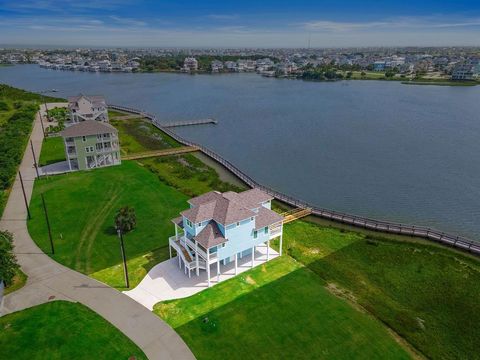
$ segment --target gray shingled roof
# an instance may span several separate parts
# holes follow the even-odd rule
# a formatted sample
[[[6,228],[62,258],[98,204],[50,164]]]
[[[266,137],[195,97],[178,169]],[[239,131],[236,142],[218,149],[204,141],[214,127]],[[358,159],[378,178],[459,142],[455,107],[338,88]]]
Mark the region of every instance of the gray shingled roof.
[[[254,189],[247,190],[240,193],[237,193],[230,191],[223,194],[224,197],[231,200],[231,201],[235,201],[250,209],[256,208],[260,206],[263,202],[269,201],[273,199],[273,197],[264,192],[257,188],[252,188]]]
[[[62,137],[73,137],[93,135],[107,133],[118,133],[117,129],[111,125],[107,123],[102,122],[93,120],[87,120],[70,126],[61,132]]]
[[[192,239],[196,240],[204,249],[208,249],[211,247],[216,246],[223,243],[227,241],[223,236],[223,235],[215,222],[209,222],[201,232]]]
[[[81,94],[77,96],[73,96],[68,98],[69,106],[70,109],[78,109],[77,102],[83,97],[87,99],[94,105],[101,105],[106,106],[106,101],[104,97],[103,96],[95,95],[85,95]]]
[[[188,201],[191,205],[196,206],[210,202],[219,198],[223,196],[222,195],[221,193],[217,191],[211,191],[196,197],[189,199]]]
[[[193,207],[180,213],[194,223],[198,223],[208,220],[214,220],[218,223],[224,225],[228,225],[248,218],[257,216],[257,213],[251,210],[261,207],[261,204],[272,199],[271,196],[258,189],[254,188],[240,193],[230,192],[221,193],[216,191],[212,191],[191,199],[188,201]]]
[[[178,226],[183,229],[184,228],[183,221],[183,217],[181,216],[176,218],[175,218],[171,220],[172,222]]]
[[[267,226],[269,226],[279,222],[283,220],[283,217],[279,214],[275,212],[264,207],[260,207],[256,217],[255,220],[255,230],[258,230]]]

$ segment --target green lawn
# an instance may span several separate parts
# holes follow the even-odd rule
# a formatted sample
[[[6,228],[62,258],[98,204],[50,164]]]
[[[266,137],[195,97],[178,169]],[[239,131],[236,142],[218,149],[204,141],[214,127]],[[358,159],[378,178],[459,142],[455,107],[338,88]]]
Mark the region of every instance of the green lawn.
[[[64,145],[62,137],[52,137],[46,138],[43,142],[42,149],[39,160],[39,165],[42,166],[66,160]]]
[[[108,112],[108,116],[110,121],[111,121],[113,117],[129,115],[129,113],[122,112],[114,110],[109,109]]]
[[[408,359],[409,355],[385,329],[382,324],[366,314],[356,310],[344,300],[333,295],[326,290],[323,281],[311,271],[289,257],[283,257],[251,270],[191,297],[157,304],[154,311],[167,321],[181,335],[198,359],[318,359],[322,358],[337,359]]]
[[[403,241],[369,237],[356,233],[323,227],[303,221],[299,221],[285,226],[284,244],[288,254],[303,263],[328,284],[332,290],[355,301],[393,329],[429,358],[442,359],[480,359],[477,344],[477,336],[480,332],[480,303],[473,299],[480,299],[480,262],[476,259],[425,241]]]
[[[149,122],[142,119],[131,119],[129,120],[112,120],[111,124],[119,130],[119,134],[122,154],[128,154],[139,153],[152,150],[159,150],[181,146],[178,142],[158,129]]]
[[[49,253],[50,249],[47,231],[39,194],[44,193],[48,209],[56,253],[53,258],[63,264],[78,271],[88,274],[105,271],[96,277],[112,286],[123,287],[122,269],[118,265],[121,261],[118,239],[113,224],[114,215],[118,208],[127,205],[134,207],[137,215],[137,228],[125,236],[125,245],[128,258],[135,262],[139,266],[130,268],[133,287],[141,279],[152,266],[167,257],[167,252],[159,249],[168,246],[168,237],[173,235],[174,228],[170,220],[178,215],[179,211],[185,209],[187,197],[181,193],[159,181],[158,177],[134,161],[124,161],[121,165],[106,168],[49,177],[36,180],[31,205],[32,218],[28,223],[29,233],[43,251]],[[158,261],[151,263],[147,260],[152,257]]]
[[[113,227],[114,212],[121,206],[128,205],[135,207],[139,227],[125,237],[131,287],[135,287],[152,267],[168,258],[168,237],[173,235],[174,228],[170,220],[187,207],[188,197],[215,189],[222,191],[239,188],[220,180],[217,172],[192,155],[188,154],[181,156],[171,156],[139,161],[125,161],[119,166],[55,176],[35,181],[31,208],[33,218],[29,223],[29,230],[32,237],[44,251],[49,252],[48,234],[41,206],[40,193],[44,192],[48,208],[56,250],[55,259],[65,265],[95,278],[117,288],[123,288],[123,273],[117,240]],[[176,142],[145,121],[140,120],[116,121],[115,125],[119,130],[122,151],[132,153],[178,146]],[[56,143],[57,138],[47,138],[44,143],[40,159],[45,163],[63,156],[63,145]]]
[[[139,359],[148,359],[143,353],[133,342],[100,316],[81,304],[62,301],[54,301],[18,312],[0,317],[0,346],[2,358],[9,359],[25,360],[102,359],[129,359],[132,355]]]

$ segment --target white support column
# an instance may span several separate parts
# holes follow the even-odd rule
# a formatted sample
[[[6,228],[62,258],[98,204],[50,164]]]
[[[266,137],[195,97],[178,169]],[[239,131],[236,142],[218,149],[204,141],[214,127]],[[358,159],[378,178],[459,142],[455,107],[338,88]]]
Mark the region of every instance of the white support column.
[[[238,271],[238,253],[235,253],[235,275],[237,275]]]
[[[196,255],[195,253],[196,261],[196,275],[199,276],[199,262],[198,247],[198,243],[199,242],[195,241],[195,249]]]
[[[178,263],[180,270],[181,268],[181,263],[180,254],[178,253],[178,249],[177,251]]]
[[[254,266],[254,259],[255,247],[256,246],[252,247],[252,255],[251,268],[255,267]]]
[[[207,277],[208,287],[212,286],[211,285],[210,278],[210,271],[209,254],[209,250],[207,247],[207,262],[206,266],[207,272]]]
[[[270,240],[267,240],[267,261],[269,261],[269,252],[270,244]]]
[[[171,260],[172,256],[172,249],[170,243],[169,245],[169,257]]]
[[[178,228],[177,224],[173,224],[175,225],[175,238],[177,241],[178,237]]]
[[[283,221],[281,224],[281,228],[280,243],[280,248],[279,255],[282,256],[283,244]]]
[[[283,240],[283,231],[280,236],[280,248],[279,255],[282,256]]]
[[[220,261],[217,256],[217,283],[221,282],[220,281]]]

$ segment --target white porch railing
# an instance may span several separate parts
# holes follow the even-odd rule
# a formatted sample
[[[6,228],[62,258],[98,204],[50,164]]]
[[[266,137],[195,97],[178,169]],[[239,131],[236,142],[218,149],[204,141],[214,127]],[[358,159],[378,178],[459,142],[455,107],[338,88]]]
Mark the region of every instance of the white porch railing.
[[[177,235],[179,236],[173,236],[169,238],[169,243],[174,245],[171,246],[175,247],[175,240],[176,241],[189,246],[190,249],[193,249],[194,253],[196,248],[195,243],[186,237],[182,235]],[[196,251],[198,255],[206,261],[207,259],[207,253],[199,246],[198,246]],[[217,254],[215,253],[210,253],[209,256],[210,263],[214,262],[217,258]]]

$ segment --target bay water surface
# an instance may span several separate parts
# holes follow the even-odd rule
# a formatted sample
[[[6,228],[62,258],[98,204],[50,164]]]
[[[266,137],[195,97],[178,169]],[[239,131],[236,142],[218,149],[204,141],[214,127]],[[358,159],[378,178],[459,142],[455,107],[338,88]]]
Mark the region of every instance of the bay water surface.
[[[109,103],[139,108],[155,114],[163,122],[214,117],[219,124],[176,128],[176,132],[217,152],[262,184],[325,208],[387,220],[434,227],[438,229],[480,240],[480,87],[416,86],[403,85],[399,82],[370,81],[313,82],[268,78],[253,74],[199,75],[157,73],[151,74],[108,74],[47,70],[34,65],[0,67],[0,82],[35,92],[57,88],[56,96],[65,97],[79,93],[104,95]]]

